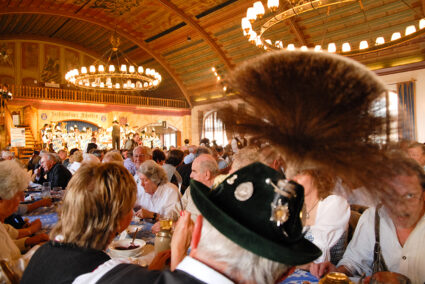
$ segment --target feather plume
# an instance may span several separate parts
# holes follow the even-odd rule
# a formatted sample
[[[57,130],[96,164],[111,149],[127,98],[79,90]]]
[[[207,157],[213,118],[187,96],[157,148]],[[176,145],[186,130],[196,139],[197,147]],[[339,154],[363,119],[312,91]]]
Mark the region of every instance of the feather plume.
[[[248,133],[258,140],[267,141],[281,152],[287,165],[287,173],[290,177],[302,169],[313,168],[321,169],[341,178],[351,184],[362,185],[374,190],[385,191],[383,183],[391,174],[389,167],[379,145],[374,137],[386,137],[390,120],[377,114],[378,107],[375,102],[385,94],[386,90],[385,86],[376,75],[357,62],[341,56],[326,53],[308,52],[288,52],[283,51],[264,54],[234,70],[229,81],[230,86],[249,105],[244,113],[239,113],[229,106],[219,109],[219,116],[224,122],[228,131]]]

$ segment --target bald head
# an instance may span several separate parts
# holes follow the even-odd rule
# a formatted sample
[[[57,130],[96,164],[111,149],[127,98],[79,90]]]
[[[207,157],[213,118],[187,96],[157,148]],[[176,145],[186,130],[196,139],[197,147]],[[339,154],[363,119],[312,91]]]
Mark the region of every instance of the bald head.
[[[200,154],[194,161],[192,165],[192,171],[190,177],[195,180],[204,184],[209,187],[213,186],[214,180],[218,173],[218,166],[216,161],[212,155],[208,154]]]
[[[133,151],[133,161],[136,167],[139,168],[142,163],[147,159],[147,151],[145,147],[141,146],[137,146]]]

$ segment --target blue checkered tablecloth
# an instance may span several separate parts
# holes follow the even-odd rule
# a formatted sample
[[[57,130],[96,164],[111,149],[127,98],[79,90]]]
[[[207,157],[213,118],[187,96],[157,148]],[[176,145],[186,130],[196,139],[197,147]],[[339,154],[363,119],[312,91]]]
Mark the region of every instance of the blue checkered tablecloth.
[[[299,269],[296,269],[295,271],[284,280],[281,282],[278,283],[281,284],[293,284],[312,283],[310,284],[318,283],[319,280],[314,276],[307,271]]]

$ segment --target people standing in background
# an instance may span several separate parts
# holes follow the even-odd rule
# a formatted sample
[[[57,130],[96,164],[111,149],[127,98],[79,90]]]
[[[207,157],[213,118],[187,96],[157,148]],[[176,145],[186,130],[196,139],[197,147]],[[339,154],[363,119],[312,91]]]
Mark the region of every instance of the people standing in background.
[[[115,149],[119,150],[120,148],[120,127],[118,121],[114,120],[113,122],[112,131],[112,148]]]
[[[408,146],[407,152],[410,158],[414,159],[415,160],[425,169],[425,145],[418,142],[414,142]]]

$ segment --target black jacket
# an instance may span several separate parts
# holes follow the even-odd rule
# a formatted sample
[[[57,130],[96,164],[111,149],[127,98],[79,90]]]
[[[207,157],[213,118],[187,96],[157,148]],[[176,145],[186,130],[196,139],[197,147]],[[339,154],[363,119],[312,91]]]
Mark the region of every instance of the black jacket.
[[[42,176],[40,178],[37,182],[37,183],[42,184],[45,182],[50,182],[52,188],[55,187],[62,187],[62,189],[65,189],[68,184],[68,183],[72,176],[71,172],[66,168],[62,164],[56,163],[50,170],[47,174],[47,179]]]
[[[139,284],[143,283],[158,284],[167,283],[178,284],[191,283],[195,284],[200,283],[205,283],[184,272],[179,270],[171,272],[167,270],[159,271],[150,271],[137,265],[131,264],[120,264],[115,267],[105,274],[97,283],[120,284],[127,283],[125,284],[137,283]]]

